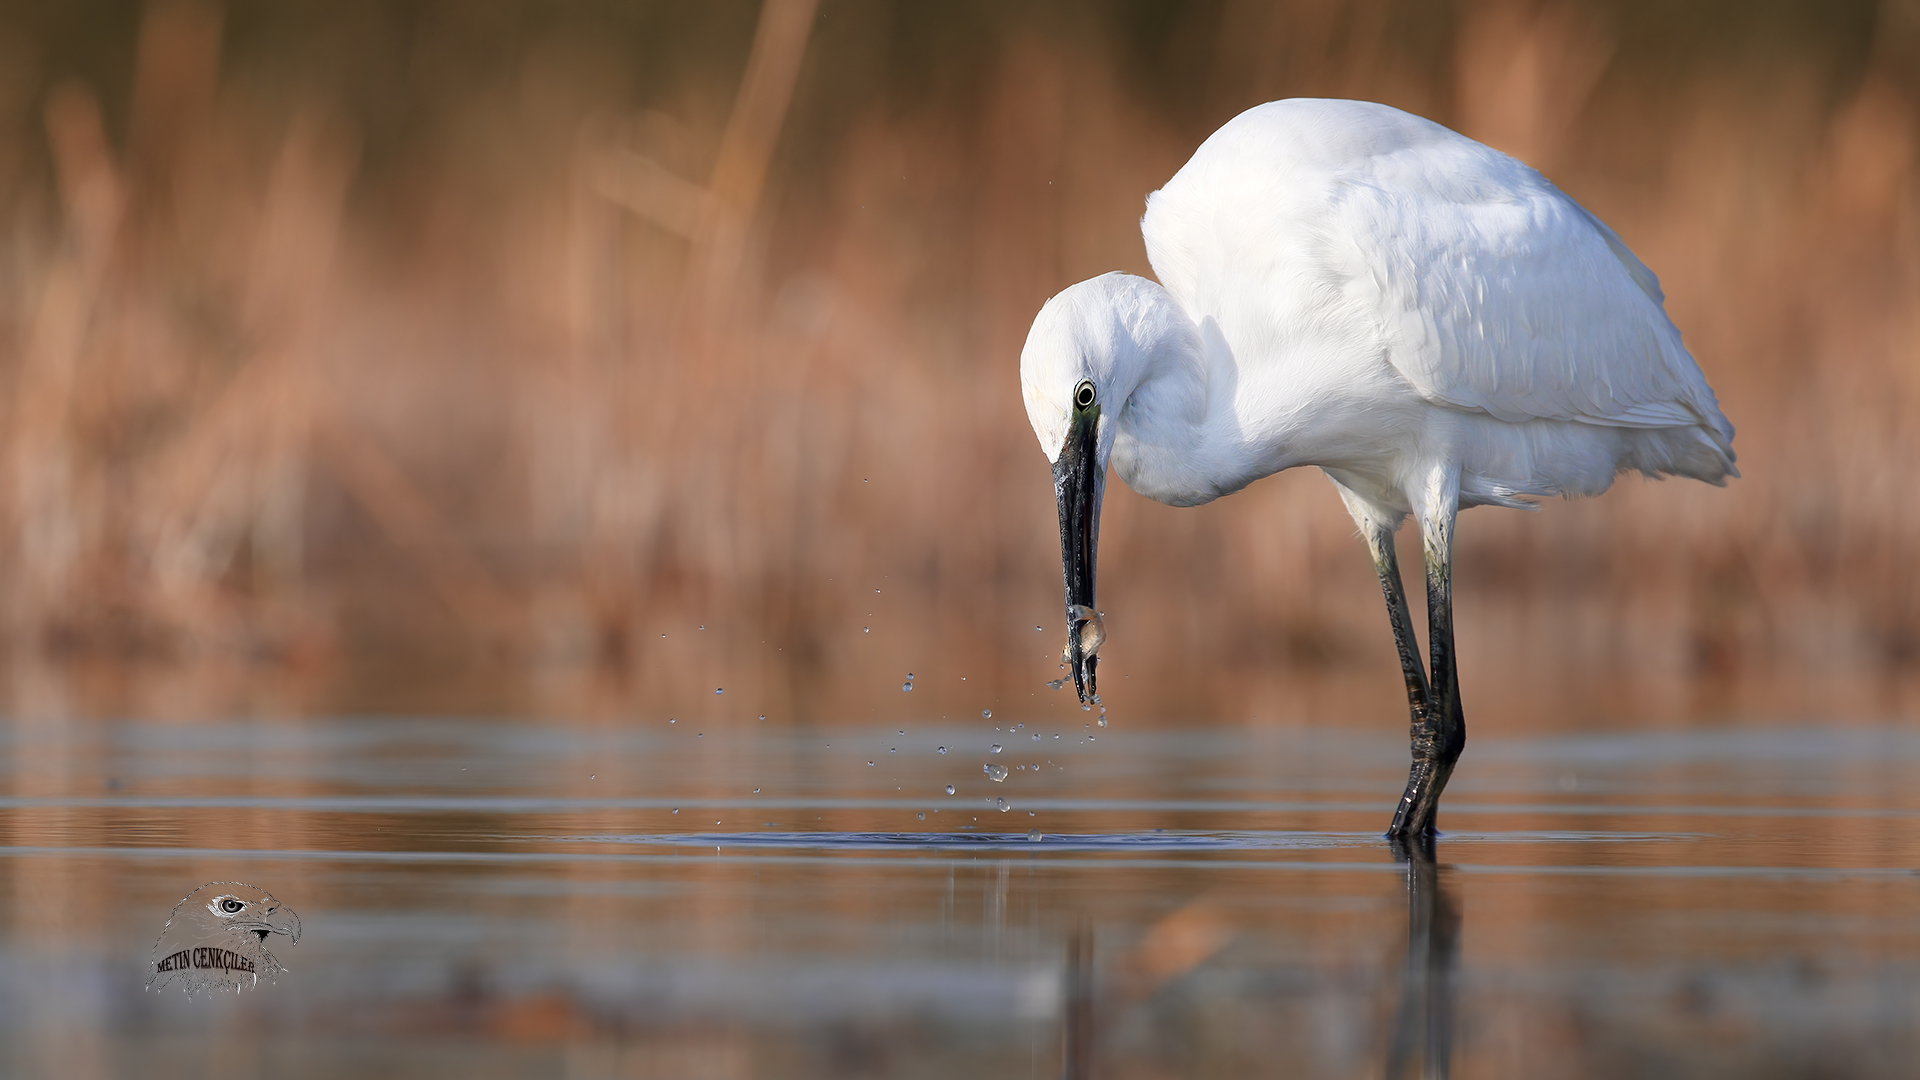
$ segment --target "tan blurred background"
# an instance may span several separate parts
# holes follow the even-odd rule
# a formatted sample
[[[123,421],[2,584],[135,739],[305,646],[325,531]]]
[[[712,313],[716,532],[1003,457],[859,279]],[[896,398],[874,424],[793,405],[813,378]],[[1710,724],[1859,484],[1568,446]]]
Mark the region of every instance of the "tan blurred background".
[[[1743,478],[1727,489],[1627,479],[1602,499],[1462,519],[1458,601],[1465,700],[1478,731],[1920,714],[1920,508],[1913,497],[1920,395],[1920,7],[1913,3],[1755,2],[955,3],[302,2],[9,3],[0,8],[0,684],[14,715],[444,712],[819,723],[1078,714],[1047,689],[1061,642],[1059,560],[1048,469],[1024,421],[1014,373],[1028,320],[1052,291],[1110,268],[1149,273],[1136,226],[1144,200],[1213,128],[1249,105],[1296,95],[1369,97],[1423,114],[1524,158],[1609,222],[1663,278],[1670,309],[1736,425]],[[1103,529],[1104,695],[1122,722],[1402,724],[1399,680],[1365,551],[1325,480],[1299,470],[1202,509],[1171,510],[1114,488]]]

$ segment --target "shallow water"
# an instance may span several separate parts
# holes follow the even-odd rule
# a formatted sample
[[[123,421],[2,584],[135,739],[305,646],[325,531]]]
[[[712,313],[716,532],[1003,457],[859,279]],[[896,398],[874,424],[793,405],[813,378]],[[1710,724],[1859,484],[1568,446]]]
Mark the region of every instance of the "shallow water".
[[[593,728],[487,722],[350,719],[217,724],[15,723],[1,744],[0,1071],[9,1076],[1130,1077],[1363,1076],[1911,1076],[1920,1046],[1920,798],[1908,781],[1920,764],[1920,733],[1897,729],[1740,730],[1525,740],[1476,737],[1445,801],[1436,861],[1399,860],[1379,838],[1405,775],[1404,745],[1387,736],[1301,731],[1005,730],[1006,722],[815,734],[711,730],[657,721]],[[269,942],[289,973],[252,991],[209,997],[144,991],[155,936],[182,895],[217,879],[252,882],[300,913],[300,943]],[[989,760],[1010,768],[1003,784],[981,774]]]

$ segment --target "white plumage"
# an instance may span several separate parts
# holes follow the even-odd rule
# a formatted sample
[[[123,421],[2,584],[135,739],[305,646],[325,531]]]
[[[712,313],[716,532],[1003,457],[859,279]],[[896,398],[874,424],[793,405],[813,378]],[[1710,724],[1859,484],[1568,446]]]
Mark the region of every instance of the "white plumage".
[[[1424,119],[1372,102],[1299,99],[1260,105],[1227,122],[1148,202],[1141,229],[1159,284],[1116,272],[1069,287],[1038,313],[1021,359],[1022,392],[1034,428],[1059,477],[1074,434],[1076,387],[1088,382],[1098,403],[1085,416],[1093,471],[1084,604],[1091,604],[1092,551],[1106,463],[1141,494],[1177,506],[1203,503],[1284,468],[1317,464],[1333,479],[1380,561],[1379,540],[1413,512],[1442,571],[1450,564],[1452,517],[1459,508],[1487,504],[1524,507],[1528,496],[1599,494],[1621,470],[1682,475],[1716,484],[1735,474],[1732,428],[1666,312],[1658,280],[1609,228],[1525,164]],[[1073,553],[1065,551],[1069,594],[1074,591]]]

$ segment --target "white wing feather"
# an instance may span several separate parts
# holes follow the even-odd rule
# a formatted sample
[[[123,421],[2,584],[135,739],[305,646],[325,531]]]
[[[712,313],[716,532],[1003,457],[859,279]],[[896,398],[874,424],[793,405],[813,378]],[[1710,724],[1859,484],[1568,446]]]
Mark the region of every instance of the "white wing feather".
[[[1223,327],[1280,319],[1319,324],[1318,342],[1332,332],[1379,353],[1427,400],[1513,422],[1541,418],[1634,428],[1697,427],[1731,461],[1732,428],[1666,312],[1657,279],[1608,228],[1528,166],[1438,125],[1380,104],[1299,98],[1255,107],[1223,126],[1150,201],[1142,225],[1150,260],[1162,283],[1196,320],[1213,315]],[[1252,331],[1279,341],[1290,331],[1269,325]]]

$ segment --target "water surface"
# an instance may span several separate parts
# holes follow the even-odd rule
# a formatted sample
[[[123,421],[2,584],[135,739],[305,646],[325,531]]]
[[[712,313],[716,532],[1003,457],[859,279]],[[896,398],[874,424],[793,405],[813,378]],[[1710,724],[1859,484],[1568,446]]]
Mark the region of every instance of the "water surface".
[[[1920,1055],[1920,803],[1908,780],[1920,763],[1920,733],[1894,728],[1743,730],[1474,742],[1449,791],[1434,861],[1397,857],[1379,837],[1405,775],[1404,746],[1391,738],[1310,730],[1166,732],[973,725],[850,732],[708,730],[650,719],[616,727],[354,718],[217,724],[15,723],[0,746],[0,950],[0,1070],[9,1076],[1128,1077],[1365,1076],[1907,1076]],[[160,925],[183,894],[216,879],[261,885],[300,912],[301,942],[273,947],[290,972],[252,992],[195,998],[143,991]]]

